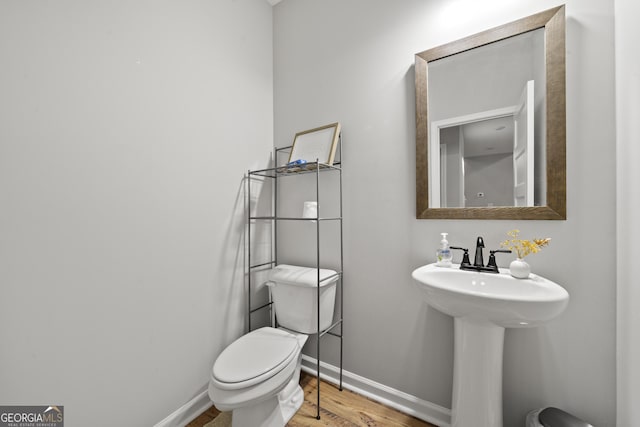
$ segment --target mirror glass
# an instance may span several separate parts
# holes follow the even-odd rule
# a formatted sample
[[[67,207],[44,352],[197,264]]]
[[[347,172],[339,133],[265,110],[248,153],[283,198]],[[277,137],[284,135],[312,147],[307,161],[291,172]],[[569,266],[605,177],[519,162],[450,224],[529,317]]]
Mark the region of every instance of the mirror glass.
[[[544,58],[544,29],[540,29],[428,63],[429,86],[428,99],[430,110],[429,127],[433,143],[429,170],[431,186],[430,208],[450,207],[545,206],[545,195],[539,191],[534,195],[535,190],[543,188],[546,181],[544,164],[545,136],[539,125],[544,124],[545,99]]]
[[[564,7],[559,7],[416,55],[417,218],[565,219],[564,153],[565,149],[564,98]]]

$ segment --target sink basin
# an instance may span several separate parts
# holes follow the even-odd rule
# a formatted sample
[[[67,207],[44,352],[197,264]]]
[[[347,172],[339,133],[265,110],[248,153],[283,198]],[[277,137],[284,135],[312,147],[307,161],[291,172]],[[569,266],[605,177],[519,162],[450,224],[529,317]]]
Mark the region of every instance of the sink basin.
[[[563,312],[569,302],[569,295],[563,287],[542,277],[532,274],[526,279],[517,279],[511,276],[508,269],[501,269],[499,274],[460,270],[457,264],[448,269],[431,264],[413,270],[412,276],[423,291],[428,304],[440,311],[454,317],[454,361],[451,427],[502,427],[502,364],[505,328],[535,327],[554,318]]]
[[[535,327],[554,318],[563,312],[568,303],[569,294],[562,286],[532,273],[528,279],[518,279],[511,276],[508,269],[501,269],[499,274],[460,270],[458,265],[448,268],[439,267],[434,264],[429,264],[413,271],[412,276],[418,283],[425,293],[428,304],[448,315],[455,317],[467,317],[489,321],[503,327]]]

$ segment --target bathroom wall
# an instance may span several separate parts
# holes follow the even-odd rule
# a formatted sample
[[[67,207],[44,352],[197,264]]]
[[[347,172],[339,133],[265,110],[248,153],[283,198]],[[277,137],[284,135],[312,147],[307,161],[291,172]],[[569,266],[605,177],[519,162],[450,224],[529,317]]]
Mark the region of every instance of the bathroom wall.
[[[0,299],[0,404],[64,404],[67,426],[152,426],[205,389],[213,360],[220,350],[242,332],[244,326],[243,263],[243,176],[247,169],[267,166],[273,143],[272,7],[266,2],[251,0],[126,1],[0,1]]]
[[[640,257],[640,226],[637,220],[640,213],[640,194],[637,190],[637,185],[640,180],[640,171],[637,166],[637,160],[640,156],[638,137],[640,133],[640,122],[636,119],[640,114],[640,59],[636,53],[635,41],[640,39],[640,31],[635,18],[640,15],[640,5],[632,0],[615,0],[616,26],[615,30],[616,48],[616,96],[617,202],[617,302],[617,332],[617,426],[635,425],[640,417],[640,369],[637,362],[640,358],[640,291],[637,278],[637,261]]]
[[[472,221],[415,219],[415,158],[414,53],[559,5],[552,0],[511,2],[500,0],[479,3],[469,0],[404,1],[364,0],[285,0],[274,7],[274,44],[275,144],[289,145],[295,132],[335,121],[342,121],[344,149],[345,247],[345,334],[344,369],[442,406],[450,407],[453,345],[452,319],[426,306],[410,276],[412,269],[433,260],[441,231],[449,232],[450,242],[471,247],[480,234],[489,247],[496,248],[509,229],[518,228],[525,237],[552,237],[552,245],[529,259],[534,271],[562,284],[571,294],[570,306],[560,318],[541,328],[512,330],[506,332],[504,371],[504,409],[506,426],[522,425],[527,411],[547,405],[558,406],[599,426],[615,426],[616,273],[615,268],[615,122],[614,109],[613,0],[567,0],[567,221]],[[337,366],[336,342],[326,337],[322,357]],[[513,258],[506,256],[498,261],[505,266]]]
[[[495,154],[470,157],[465,157],[465,188],[467,207],[490,206],[514,206],[514,190],[513,186],[514,178],[513,154]],[[482,196],[478,195],[482,192]]]

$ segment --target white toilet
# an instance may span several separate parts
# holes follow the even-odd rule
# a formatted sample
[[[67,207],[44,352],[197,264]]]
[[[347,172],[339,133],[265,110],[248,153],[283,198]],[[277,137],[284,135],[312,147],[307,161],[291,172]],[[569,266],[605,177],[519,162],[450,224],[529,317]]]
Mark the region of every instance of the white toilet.
[[[279,328],[265,327],[252,331],[233,342],[219,355],[212,369],[208,393],[215,406],[222,411],[232,411],[232,427],[284,427],[302,405],[303,393],[299,383],[301,364],[301,350],[309,335],[317,332],[318,269],[281,264],[270,270],[267,284],[271,289],[273,303]],[[335,303],[336,282],[339,277],[334,270],[320,269],[320,331],[331,325]]]

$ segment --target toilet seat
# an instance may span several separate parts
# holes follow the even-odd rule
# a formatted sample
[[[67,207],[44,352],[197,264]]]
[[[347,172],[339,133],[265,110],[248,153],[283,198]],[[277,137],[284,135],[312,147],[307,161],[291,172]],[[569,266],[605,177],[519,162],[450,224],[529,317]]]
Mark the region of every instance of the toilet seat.
[[[286,368],[299,355],[300,347],[296,336],[280,329],[266,327],[251,332],[241,337],[230,345],[219,355],[212,369],[212,380],[219,389],[226,390],[235,390],[245,388],[263,382]]]

